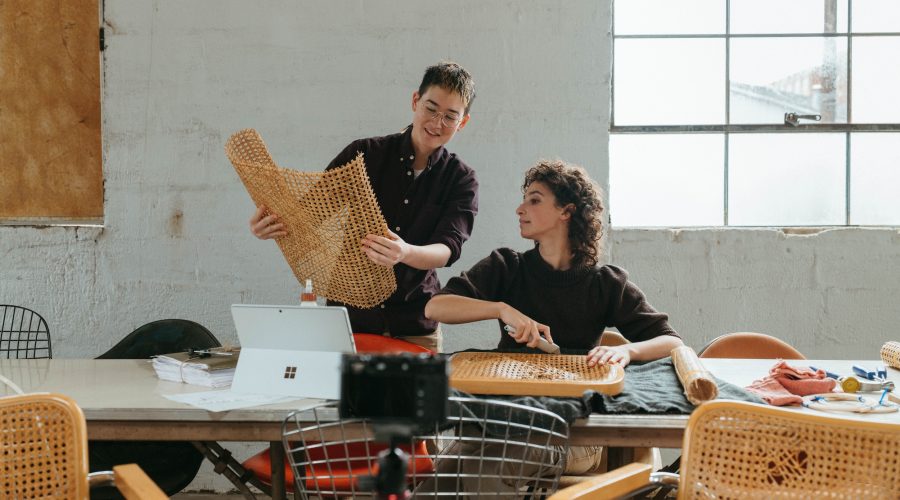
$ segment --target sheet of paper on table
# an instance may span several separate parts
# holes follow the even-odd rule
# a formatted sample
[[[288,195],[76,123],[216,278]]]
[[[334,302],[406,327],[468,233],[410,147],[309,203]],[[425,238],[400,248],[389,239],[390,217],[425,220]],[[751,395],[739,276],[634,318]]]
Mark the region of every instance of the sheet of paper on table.
[[[294,396],[284,396],[238,393],[227,390],[218,390],[168,395],[162,395],[169,400],[186,404],[213,412],[219,412],[264,405],[280,403],[300,399]]]

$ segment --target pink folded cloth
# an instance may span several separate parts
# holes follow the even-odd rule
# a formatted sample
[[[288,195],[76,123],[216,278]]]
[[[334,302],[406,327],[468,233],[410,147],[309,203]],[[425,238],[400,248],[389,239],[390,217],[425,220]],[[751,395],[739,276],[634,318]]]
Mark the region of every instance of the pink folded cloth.
[[[823,370],[814,371],[808,368],[791,367],[784,360],[780,360],[770,369],[768,377],[755,381],[745,389],[758,395],[769,404],[777,406],[793,405],[802,403],[801,396],[832,392],[836,384],[836,380],[828,378]]]

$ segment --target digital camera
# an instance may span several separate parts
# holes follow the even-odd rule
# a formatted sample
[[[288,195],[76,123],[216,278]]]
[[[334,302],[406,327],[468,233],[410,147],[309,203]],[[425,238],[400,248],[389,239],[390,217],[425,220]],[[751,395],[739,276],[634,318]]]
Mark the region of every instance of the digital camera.
[[[341,418],[353,417],[366,418],[377,424],[390,424],[407,428],[411,432],[427,432],[446,422],[449,405],[449,386],[448,377],[449,369],[446,358],[442,355],[401,353],[403,354],[345,354],[342,359],[341,376],[341,396],[339,410]]]

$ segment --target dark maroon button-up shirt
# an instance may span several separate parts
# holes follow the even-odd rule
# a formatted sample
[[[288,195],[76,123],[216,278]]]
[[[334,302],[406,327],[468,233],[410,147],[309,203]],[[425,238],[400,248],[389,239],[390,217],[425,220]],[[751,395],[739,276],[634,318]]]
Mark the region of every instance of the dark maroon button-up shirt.
[[[417,178],[411,169],[416,157],[411,144],[411,125],[403,132],[386,136],[357,140],[349,145],[330,162],[328,169],[340,167],[354,159],[359,152],[363,153],[366,169],[379,205],[389,227],[405,241],[414,245],[445,244],[450,250],[449,266],[459,258],[463,244],[471,234],[477,209],[477,195],[478,185],[474,171],[456,156],[442,147],[433,152],[428,159],[427,166]],[[382,304],[370,309],[362,309],[342,304],[348,309],[353,330],[359,333],[390,333],[395,336],[412,336],[430,333],[437,327],[437,323],[424,317],[425,303],[441,288],[435,270],[420,270],[398,263],[394,268],[398,289]]]

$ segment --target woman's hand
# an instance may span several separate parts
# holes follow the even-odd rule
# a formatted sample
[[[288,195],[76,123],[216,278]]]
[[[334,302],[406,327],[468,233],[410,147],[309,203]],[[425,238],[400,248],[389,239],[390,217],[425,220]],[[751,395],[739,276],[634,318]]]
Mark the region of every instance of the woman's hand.
[[[283,223],[278,222],[279,218],[276,214],[265,215],[269,210],[264,206],[259,206],[249,221],[250,229],[252,234],[259,239],[266,240],[288,235]]]
[[[372,234],[368,234],[361,242],[363,252],[367,255],[370,260],[376,264],[388,267],[392,267],[397,264],[403,262],[410,252],[410,245],[392,231],[388,230],[388,237],[381,236]]]
[[[499,319],[516,330],[508,334],[514,338],[517,343],[524,343],[532,348],[537,348],[539,337],[542,336],[549,342],[553,342],[549,327],[534,320],[512,307],[505,304],[501,310]]]
[[[588,366],[593,366],[597,364],[615,363],[620,364],[623,368],[629,364],[631,360],[631,355],[628,346],[623,345],[617,346],[598,346],[593,348],[587,355],[587,362]]]

